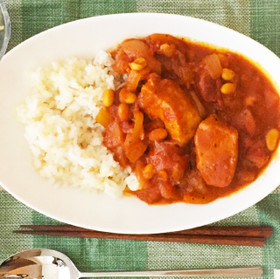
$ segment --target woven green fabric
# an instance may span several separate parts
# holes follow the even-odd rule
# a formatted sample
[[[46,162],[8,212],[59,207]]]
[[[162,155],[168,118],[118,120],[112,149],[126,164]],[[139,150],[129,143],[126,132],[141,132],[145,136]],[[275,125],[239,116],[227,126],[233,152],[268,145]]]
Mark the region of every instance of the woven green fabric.
[[[51,224],[57,222],[34,211],[17,201],[5,191],[0,191],[0,262],[11,254],[21,250],[36,247],[45,247],[62,251],[72,258],[81,271],[104,270],[176,269],[243,266],[250,265],[262,265],[265,270],[264,278],[273,278],[273,268],[280,268],[280,188],[256,205],[232,217],[217,223],[223,225],[257,225],[262,224],[274,226],[274,235],[263,248],[249,247],[170,243],[85,239],[57,237],[14,235],[11,230],[17,229],[20,224]],[[278,55],[280,55],[280,0],[176,0],[59,0],[7,0],[6,4],[10,14],[12,25],[12,33],[9,50],[24,40],[42,31],[60,24],[81,18],[112,13],[145,12],[160,12],[186,15],[204,19],[224,25],[251,37],[268,47]]]

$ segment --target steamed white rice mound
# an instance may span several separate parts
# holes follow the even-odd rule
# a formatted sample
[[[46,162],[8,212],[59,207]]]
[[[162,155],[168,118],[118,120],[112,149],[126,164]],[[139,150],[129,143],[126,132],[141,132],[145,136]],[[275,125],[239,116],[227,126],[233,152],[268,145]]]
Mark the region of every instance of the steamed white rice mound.
[[[111,152],[102,144],[104,128],[94,120],[102,105],[103,92],[109,88],[115,89],[118,79],[113,72],[111,66],[113,61],[110,55],[105,52],[100,52],[93,61],[77,58],[71,58],[50,64],[37,70],[33,76],[33,86],[31,94],[26,98],[25,103],[18,108],[18,116],[25,126],[25,136],[28,142],[34,158],[34,166],[43,177],[50,179],[52,183],[63,185],[76,186],[90,190],[97,190],[112,195],[120,196],[127,183],[132,188],[138,188],[138,183],[136,177],[129,169],[124,169],[114,160]]]

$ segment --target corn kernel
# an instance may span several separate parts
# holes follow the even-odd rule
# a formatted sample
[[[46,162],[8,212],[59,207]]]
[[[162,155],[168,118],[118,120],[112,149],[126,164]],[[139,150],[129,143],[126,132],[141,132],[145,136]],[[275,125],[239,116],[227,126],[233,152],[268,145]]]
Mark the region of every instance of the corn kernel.
[[[158,141],[162,140],[166,138],[168,134],[166,130],[163,128],[159,128],[152,130],[149,134],[149,139],[152,141]]]
[[[236,88],[234,84],[232,83],[226,83],[224,84],[223,84],[221,88],[221,92],[224,94],[231,94],[235,92],[235,88]]]
[[[272,129],[267,133],[266,138],[266,142],[267,148],[271,151],[273,151],[276,147],[278,140],[279,136],[279,132],[276,128]]]
[[[136,59],[131,63],[129,64],[130,68],[135,71],[139,71],[143,69],[147,66],[147,63],[145,58],[140,57]]]
[[[171,57],[174,53],[175,49],[173,45],[172,46],[166,43],[165,43],[161,45],[160,46],[160,52],[164,55],[168,57]]]
[[[121,103],[118,107],[118,115],[121,120],[124,121],[128,120],[129,116],[129,108],[127,104],[123,103]]]
[[[113,104],[114,100],[114,91],[112,89],[108,89],[104,92],[103,97],[103,102],[106,107],[109,107]]]
[[[233,79],[235,74],[233,70],[232,72],[232,70],[227,68],[223,68],[222,73],[222,78],[227,81],[231,81]]]
[[[154,174],[154,168],[152,164],[150,163],[146,165],[143,170],[143,177],[148,180],[152,178]]]

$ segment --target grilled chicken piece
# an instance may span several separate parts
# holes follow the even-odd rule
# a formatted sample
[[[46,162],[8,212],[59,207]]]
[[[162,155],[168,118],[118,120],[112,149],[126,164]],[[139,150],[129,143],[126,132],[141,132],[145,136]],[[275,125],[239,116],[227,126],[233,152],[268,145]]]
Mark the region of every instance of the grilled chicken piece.
[[[181,146],[185,145],[194,135],[196,129],[201,119],[197,110],[183,90],[180,87],[170,80],[160,78],[154,75],[146,83],[142,88],[138,97],[139,105],[151,119],[158,118],[162,120],[172,139]]]
[[[233,178],[235,172],[238,156],[238,133],[236,129],[218,120],[216,115],[210,115],[208,118],[201,122],[194,137],[197,166],[203,178],[208,185],[219,187],[225,187],[229,185]]]

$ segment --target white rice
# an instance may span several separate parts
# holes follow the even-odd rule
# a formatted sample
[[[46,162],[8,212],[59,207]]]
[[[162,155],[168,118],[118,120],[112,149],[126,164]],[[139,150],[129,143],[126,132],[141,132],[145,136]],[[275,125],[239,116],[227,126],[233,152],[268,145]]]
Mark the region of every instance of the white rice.
[[[115,196],[120,196],[126,185],[126,180],[133,189],[138,189],[138,183],[134,174],[129,169],[124,169],[114,160],[111,152],[102,144],[104,128],[94,120],[102,104],[103,93],[106,89],[118,86],[118,80],[111,67],[113,61],[110,55],[105,52],[99,52],[94,61],[77,58],[71,58],[50,64],[37,70],[33,76],[33,86],[31,94],[26,98],[25,103],[18,108],[18,115],[21,121],[25,126],[25,136],[28,142],[34,158],[34,166],[43,177],[50,179],[52,183],[63,185],[74,186],[90,190],[97,190]]]

